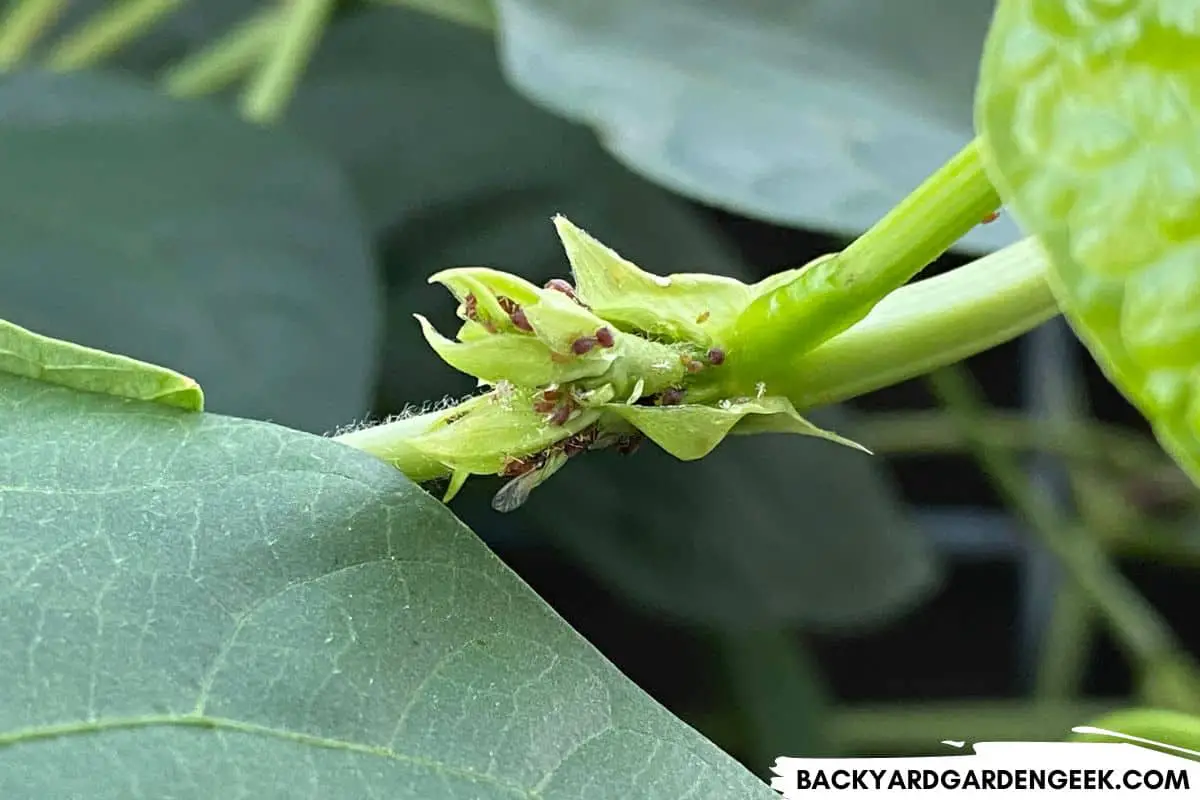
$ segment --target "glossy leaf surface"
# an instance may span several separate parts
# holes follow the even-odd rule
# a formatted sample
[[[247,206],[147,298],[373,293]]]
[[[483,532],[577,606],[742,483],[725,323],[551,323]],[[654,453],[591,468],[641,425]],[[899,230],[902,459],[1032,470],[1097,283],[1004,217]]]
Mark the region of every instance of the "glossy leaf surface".
[[[987,44],[977,109],[978,123],[989,147],[993,180],[1022,225],[1041,238],[1050,256],[1056,292],[1072,325],[1111,380],[1148,416],[1161,443],[1200,482],[1200,72],[1194,55],[1200,51],[1200,5],[1194,2],[1085,0],[1065,4],[1025,0],[1005,0],[999,6]]]

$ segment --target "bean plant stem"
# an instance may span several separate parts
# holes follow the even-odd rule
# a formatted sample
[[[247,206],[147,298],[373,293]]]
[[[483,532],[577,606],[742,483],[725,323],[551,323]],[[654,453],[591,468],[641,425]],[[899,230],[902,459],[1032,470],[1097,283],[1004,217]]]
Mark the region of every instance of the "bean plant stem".
[[[10,4],[7,12],[0,21],[0,70],[8,70],[19,64],[36,44],[42,35],[58,18],[66,6],[66,0],[16,0]]]
[[[272,123],[282,116],[308,61],[318,42],[335,5],[335,0],[287,0],[287,8],[279,35],[261,67],[243,97],[241,108],[246,119],[260,123]]]
[[[956,243],[990,212],[999,207],[1000,199],[985,173],[978,140],[973,140],[867,231],[856,239],[843,251],[839,278],[845,283],[880,299],[906,283]]]
[[[981,421],[977,436],[986,440],[989,447],[1019,452],[1043,452],[1062,457],[1072,462],[1110,468],[1127,473],[1144,472],[1163,468],[1171,463],[1152,439],[1116,426],[1080,421],[1065,426],[1045,420],[1033,419],[1021,413],[990,410]],[[939,410],[919,411],[874,412],[855,424],[852,436],[879,455],[907,456],[962,452],[972,442],[955,423]]]
[[[864,321],[783,369],[770,391],[788,395],[800,410],[831,403],[918,376],[933,369],[965,358],[1023,333],[1053,315],[1058,310],[1043,278],[1045,264],[1039,250],[1023,242],[950,272],[902,288],[885,298]],[[418,421],[435,415],[420,415],[368,428],[335,438],[393,463],[415,481],[443,477],[434,464],[404,445],[404,439],[423,429]]]
[[[188,56],[165,71],[160,78],[166,92],[177,97],[196,97],[214,94],[229,86],[260,62],[268,51],[274,36],[282,25],[283,15],[279,9],[269,6],[246,20],[205,48]]]
[[[1001,203],[984,170],[979,144],[976,139],[930,176],[877,223],[836,256],[807,266],[796,278],[755,300],[742,314],[729,344],[735,353],[727,372],[729,384],[757,384],[775,363],[806,352],[857,324],[883,299],[905,284],[976,226]],[[807,309],[785,314],[778,309],[791,307]]]
[[[1058,558],[1073,580],[1107,622],[1127,654],[1142,668],[1179,658],[1181,650],[1172,631],[1158,613],[1113,566],[1090,532],[1068,524],[1046,498],[1030,487],[1025,475],[1009,454],[990,448],[977,432],[986,412],[973,381],[961,366],[955,365],[929,375],[930,385],[942,404],[975,444],[975,455],[996,487]]]
[[[782,362],[762,375],[768,393],[787,395],[798,408],[811,408],[838,402],[922,375],[940,366],[950,364],[1015,338],[1056,315],[1059,310],[1044,276],[1048,264],[1042,250],[1032,239],[1026,239],[950,272],[903,287],[880,302],[868,316],[847,331],[811,351]],[[753,387],[738,387],[743,394],[753,391]]]
[[[55,71],[68,71],[81,69],[98,63],[160,21],[181,4],[182,0],[125,0],[97,12],[78,28],[58,42],[49,55],[46,63],[48,68]]]

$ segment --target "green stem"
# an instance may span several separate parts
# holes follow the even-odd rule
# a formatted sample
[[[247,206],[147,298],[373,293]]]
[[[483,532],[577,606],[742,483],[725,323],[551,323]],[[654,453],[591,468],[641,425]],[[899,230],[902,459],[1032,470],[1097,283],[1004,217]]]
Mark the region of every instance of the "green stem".
[[[1104,618],[1130,658],[1143,670],[1162,662],[1179,660],[1182,652],[1172,631],[1154,608],[1110,563],[1102,549],[1089,532],[1066,524],[1049,500],[1030,486],[1026,477],[1010,454],[991,449],[977,433],[987,413],[975,387],[963,367],[955,366],[930,374],[929,381],[935,394],[975,443],[976,457],[996,487],[1058,558],[1077,585]]]
[[[46,63],[48,68],[55,71],[77,70],[96,64],[144,32],[181,4],[182,0],[125,0],[125,1],[98,12],[88,19],[83,25],[61,40],[50,53]]]
[[[494,30],[496,26],[496,16],[492,0],[373,0],[378,4],[384,4],[393,6],[402,5],[438,18],[481,30]]]
[[[1031,418],[1022,413],[991,410],[981,422],[978,434],[989,447],[1021,452],[1043,452],[1063,457],[1071,461],[1112,468],[1121,472],[1138,473],[1161,468],[1172,464],[1152,439],[1122,428],[1098,423],[1075,422],[1069,425]],[[910,455],[955,454],[965,451],[972,443],[956,423],[940,410],[876,412],[854,420],[853,437],[879,455],[904,457]]]
[[[282,15],[279,9],[268,7],[238,25],[234,29],[200,51],[190,55],[164,72],[160,78],[166,92],[177,97],[194,97],[215,94],[230,85],[262,60],[280,26]]]
[[[970,703],[929,703],[868,707],[844,707],[834,710],[828,724],[826,736],[841,753],[869,753],[876,756],[883,752],[953,754],[952,750],[939,744],[942,740],[985,741],[1016,741],[1063,740],[1069,736],[1072,727],[1089,723],[1094,719],[1113,710],[1116,703],[1069,703],[1048,704],[1023,701],[985,701]]]
[[[249,120],[261,123],[274,122],[283,114],[304,69],[318,42],[337,0],[289,0],[291,6],[285,13],[281,34],[242,99],[242,113]]]
[[[739,317],[730,342],[732,371],[742,380],[754,381],[771,363],[794,353],[805,352],[850,328],[869,314],[873,307],[905,284],[976,226],[1001,203],[987,176],[976,139],[952,158],[840,254],[803,268],[794,279],[755,300]]]
[[[1043,278],[1044,262],[1039,251],[1028,240],[950,272],[900,289],[880,303],[868,317],[848,331],[784,367],[778,378],[770,379],[769,390],[789,396],[799,409],[832,403],[908,379],[979,352],[1021,334],[1054,315],[1058,309]],[[416,481],[442,477],[447,473],[404,446],[403,440],[419,429],[412,417],[399,422],[375,426],[338,438],[345,443],[372,452],[391,462]]]
[[[974,140],[945,164],[878,222],[843,251],[838,269],[840,280],[858,292],[875,300],[881,299],[906,283],[978,225],[987,214],[999,207],[1001,201],[986,174],[981,157],[978,140]]]
[[[42,35],[58,18],[66,6],[66,0],[16,0],[0,22],[0,70],[8,70],[19,64],[34,46]]]
[[[426,482],[446,477],[450,472],[443,464],[428,458],[408,445],[407,440],[425,432],[443,416],[445,412],[433,412],[403,417],[377,425],[363,428],[334,436],[336,441],[369,453],[393,465],[414,482]]]
[[[1040,701],[1046,703],[1068,701],[1079,695],[1091,656],[1093,610],[1086,596],[1074,582],[1069,582],[1059,588],[1044,639],[1035,678],[1034,695]]]
[[[762,374],[769,394],[785,394],[800,409],[831,404],[898,383],[978,353],[1019,336],[1056,315],[1059,311],[1044,277],[1048,263],[1040,247],[1029,238],[952,271],[899,289],[883,300],[857,325],[813,350],[777,365]],[[751,387],[739,387],[739,394],[754,391]]]

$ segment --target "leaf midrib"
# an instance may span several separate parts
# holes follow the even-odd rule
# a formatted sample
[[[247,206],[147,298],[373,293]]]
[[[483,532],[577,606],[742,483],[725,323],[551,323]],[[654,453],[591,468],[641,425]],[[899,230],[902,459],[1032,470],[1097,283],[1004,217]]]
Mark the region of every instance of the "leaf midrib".
[[[490,785],[529,800],[538,800],[540,793],[522,786],[464,768],[449,765],[439,761],[401,753],[389,748],[324,737],[240,721],[235,719],[196,714],[180,715],[149,715],[126,717],[115,717],[38,726],[0,733],[0,749],[12,746],[67,737],[90,735],[107,731],[162,727],[205,728],[266,737],[314,747],[358,753],[428,768],[447,775],[467,779],[476,783]]]

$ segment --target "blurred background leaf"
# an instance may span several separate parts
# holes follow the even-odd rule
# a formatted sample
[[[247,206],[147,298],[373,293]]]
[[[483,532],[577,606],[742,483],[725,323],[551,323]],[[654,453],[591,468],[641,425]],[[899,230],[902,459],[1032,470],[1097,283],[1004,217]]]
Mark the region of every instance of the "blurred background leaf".
[[[25,71],[0,78],[0,208],[0,316],[34,331],[168,366],[200,381],[210,411],[272,421],[311,432],[323,432],[367,414],[376,380],[380,321],[376,272],[353,199],[337,169],[285,131],[260,130],[205,102],[178,103],[139,81],[92,73],[57,75]]]
[[[989,0],[870,0],[848,3],[837,0],[756,0],[736,3],[729,0],[608,0],[497,0],[501,52],[506,75],[519,90],[558,113],[590,125],[615,157],[663,185],[703,202],[772,222],[854,235],[866,229],[972,137],[972,99],[980,52],[993,5]],[[1015,240],[1018,231],[1009,220],[968,233],[963,246],[990,250]]]

